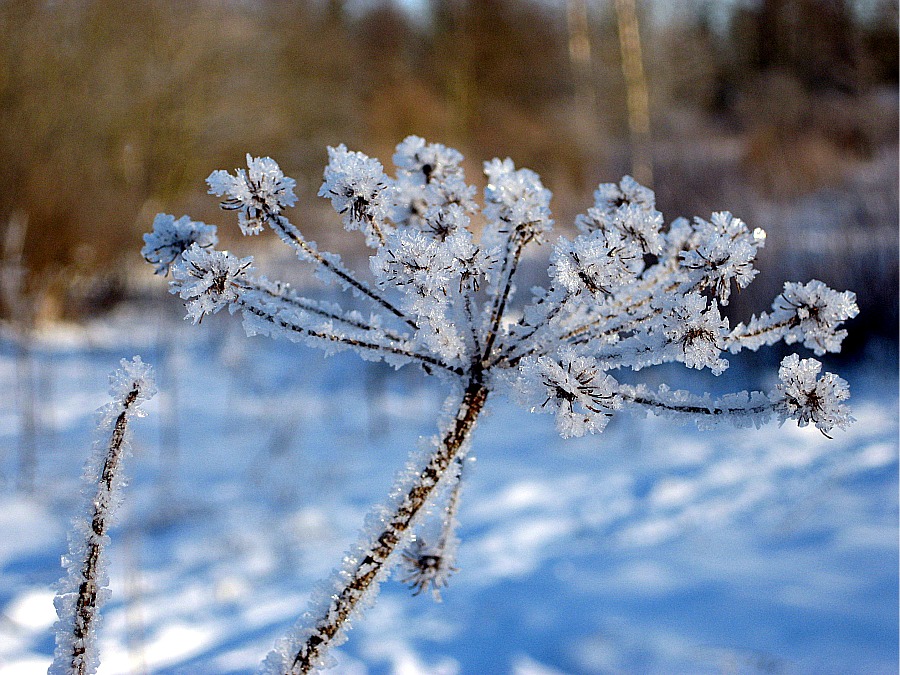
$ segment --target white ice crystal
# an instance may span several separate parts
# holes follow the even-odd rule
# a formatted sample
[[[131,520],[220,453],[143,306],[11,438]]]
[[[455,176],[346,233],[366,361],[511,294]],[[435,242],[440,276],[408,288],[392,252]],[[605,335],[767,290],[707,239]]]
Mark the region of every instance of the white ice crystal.
[[[441,183],[450,178],[463,178],[461,166],[463,155],[456,150],[437,143],[428,143],[422,138],[414,135],[406,138],[396,147],[396,151],[392,158],[400,176],[412,178],[421,186],[432,182]]]
[[[715,375],[721,374],[728,366],[728,361],[720,357],[728,330],[728,320],[721,317],[718,306],[713,302],[709,305],[707,298],[696,292],[689,293],[670,309],[663,317],[663,331],[667,341],[676,351],[675,360],[682,361],[687,367],[701,369],[705,367],[710,368]]]
[[[218,242],[215,226],[192,220],[186,215],[176,219],[171,215],[160,213],[154,219],[152,232],[143,235],[145,245],[140,252],[147,261],[154,265],[156,274],[167,275],[173,263],[177,261],[181,254],[195,243],[202,248],[213,248]]]
[[[193,323],[199,323],[204,316],[216,313],[239,298],[239,293],[236,285],[249,270],[252,262],[251,257],[241,259],[226,252],[201,248],[194,243],[188,250],[183,253],[178,263],[172,267],[173,274],[172,291],[178,293],[180,297],[186,301],[185,306]]]
[[[394,203],[394,190],[384,173],[381,163],[360,152],[350,151],[342,144],[336,147],[328,147],[329,162],[324,172],[324,180],[317,194],[330,199],[335,210],[342,215],[343,226],[349,231],[358,230],[365,234],[367,244],[374,247],[384,243],[386,225],[385,220]]]
[[[454,233],[461,232],[467,232],[471,221],[464,208],[458,204],[454,203],[443,206],[433,206],[428,208],[423,217],[422,230],[430,236],[441,241],[445,240]]]
[[[643,266],[643,261],[639,251],[635,251],[616,233],[600,229],[570,241],[563,237],[558,240],[550,259],[550,274],[552,279],[569,293],[575,295],[586,292],[597,296],[611,296],[614,291],[634,281]]]
[[[502,233],[511,228],[519,228],[521,240],[527,243],[531,241],[540,241],[552,228],[553,222],[549,208],[549,204],[552,194],[542,184],[538,175],[529,169],[516,169],[511,159],[507,158],[503,160],[496,159],[484,163],[484,172],[488,180],[485,190],[485,201],[484,216]]]
[[[785,335],[785,342],[789,344],[800,340],[805,347],[813,350],[816,355],[822,355],[827,352],[837,352],[847,334],[846,330],[838,329],[839,325],[856,316],[859,311],[855,301],[855,293],[848,291],[840,293],[829,288],[821,281],[813,280],[805,284],[788,282],[774,306],[782,311],[795,312],[797,325],[791,328]]]
[[[521,400],[527,405],[530,400],[532,412],[546,411],[556,414],[556,427],[563,438],[583,436],[587,432],[594,433],[602,431],[615,410],[621,406],[616,394],[617,383],[612,377],[601,372],[595,359],[577,355],[572,349],[563,349],[557,358],[545,356],[524,359],[519,368],[519,377],[514,385],[519,392]]]
[[[575,224],[585,231],[591,231],[614,220],[618,211],[624,207],[633,206],[646,213],[651,214],[655,212],[655,196],[653,191],[641,185],[630,176],[624,176],[618,185],[613,183],[600,184],[594,194],[594,207],[588,211],[594,214],[593,218],[578,217]]]
[[[692,248],[682,254],[683,266],[696,271],[698,277],[703,279],[706,286],[712,289],[721,304],[727,304],[730,297],[732,281],[740,288],[746,287],[758,273],[752,266],[758,251],[765,243],[765,234],[758,229],[751,232],[744,222],[727,212],[712,213],[711,223],[696,217]]]

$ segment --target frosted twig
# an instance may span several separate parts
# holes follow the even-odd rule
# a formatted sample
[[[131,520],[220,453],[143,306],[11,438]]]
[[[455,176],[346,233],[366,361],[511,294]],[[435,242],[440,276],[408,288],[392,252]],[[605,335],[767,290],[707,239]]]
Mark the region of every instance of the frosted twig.
[[[55,625],[56,637],[55,658],[48,671],[50,675],[89,675],[96,672],[99,662],[96,639],[100,608],[109,595],[106,563],[104,551],[109,539],[107,532],[121,500],[121,490],[125,482],[121,467],[122,462],[129,451],[129,421],[144,414],[140,406],[156,393],[150,368],[137,356],[131,361],[121,360],[121,368],[110,375],[110,392],[114,400],[101,409],[100,428],[107,432],[112,427],[110,438],[96,441],[93,455],[86,465],[84,477],[87,514],[75,517],[69,539],[69,553],[62,560],[69,573],[61,580],[55,602],[59,619]]]
[[[369,543],[345,558],[345,567],[336,574],[323,605],[307,613],[293,629],[292,634],[281,640],[267,658],[260,673],[296,675],[309,672],[323,665],[326,650],[342,641],[342,634],[360,604],[372,599],[378,585],[386,576],[392,558],[419,514],[453,463],[464,457],[469,437],[487,400],[488,390],[480,381],[474,379],[469,381],[452,422],[428,462],[411,483],[403,481],[391,491],[402,495],[391,512],[383,516],[375,533],[363,535]]]

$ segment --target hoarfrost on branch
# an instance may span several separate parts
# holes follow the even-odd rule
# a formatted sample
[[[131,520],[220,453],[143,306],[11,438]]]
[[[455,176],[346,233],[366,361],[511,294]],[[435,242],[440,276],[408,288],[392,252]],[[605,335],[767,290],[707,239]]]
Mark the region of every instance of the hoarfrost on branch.
[[[552,241],[551,194],[533,171],[516,167],[511,159],[493,159],[483,165],[486,182],[481,210],[475,202],[476,188],[466,183],[460,152],[411,135],[397,146],[392,177],[379,161],[342,145],[331,149],[319,195],[329,199],[347,231],[359,231],[372,250],[368,276],[347,268],[338,255],[319,251],[284,214],[295,203],[294,184],[272,159],[247,157],[247,169],[212,172],[208,191],[223,197],[222,208],[239,212],[239,226],[245,234],[259,234],[267,225],[327,282],[334,283],[366,305],[368,314],[300,296],[290,285],[259,276],[247,259],[216,250],[212,227],[161,213],[145,240],[144,255],[160,274],[172,273],[171,292],[181,297],[194,324],[225,307],[242,314],[247,332],[308,343],[330,352],[351,348],[367,359],[384,360],[396,367],[412,363],[448,382],[452,390],[436,436],[397,481],[388,505],[378,510],[355,548],[302,620],[267,659],[263,672],[305,672],[325,664],[328,648],[340,642],[349,623],[396,562],[406,562],[406,581],[419,591],[444,584],[452,571],[452,529],[470,434],[489,394],[505,392],[532,411],[554,414],[558,432],[565,437],[601,432],[614,414],[648,412],[706,428],[724,422],[741,427],[758,426],[773,418],[814,425],[824,434],[851,423],[846,383],[813,360],[792,355],[782,361],[778,384],[770,391],[741,391],[720,397],[623,382],[615,373],[675,362],[720,374],[729,366],[725,355],[782,341],[802,344],[818,355],[839,350],[846,333],[840,326],[858,313],[854,293],[833,291],[819,281],[786,284],[771,309],[732,328],[721,312],[735,289],[743,289],[758,275],[753,263],[766,235],[726,211],[690,221],[681,217],[667,224],[655,205],[654,193],[629,177],[597,188],[592,206],[574,222],[578,235],[552,243],[546,284],[513,310],[517,273],[525,248]],[[426,512],[443,513],[442,535],[433,546],[413,534]],[[472,223],[484,223],[479,237]]]

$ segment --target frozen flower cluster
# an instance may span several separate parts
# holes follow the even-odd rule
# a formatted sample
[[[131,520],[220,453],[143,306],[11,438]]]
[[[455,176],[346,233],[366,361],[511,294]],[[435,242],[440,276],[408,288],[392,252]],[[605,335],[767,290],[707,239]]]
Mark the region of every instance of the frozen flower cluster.
[[[547,281],[524,298],[515,298],[519,266],[527,247],[552,242],[551,194],[535,173],[503,158],[484,163],[483,208],[476,203],[476,188],[466,182],[461,153],[412,135],[397,146],[392,176],[379,161],[342,145],[330,149],[319,196],[329,199],[347,231],[358,232],[373,251],[367,273],[350,270],[337,255],[321,251],[284,214],[295,203],[294,184],[270,158],[248,158],[248,169],[214,172],[208,179],[210,192],[224,197],[223,208],[238,211],[241,231],[254,235],[267,226],[305,262],[316,267],[319,279],[338,285],[364,312],[304,297],[288,285],[257,275],[248,259],[217,251],[214,231],[185,217],[158,216],[143,252],[158,273],[172,273],[171,290],[182,298],[194,323],[225,307],[242,314],[247,332],[309,343],[329,351],[353,349],[366,359],[382,359],[397,367],[412,363],[452,384],[447,411],[430,451],[392,492],[393,506],[374,519],[384,531],[366,532],[359,550],[349,557],[311,616],[269,656],[265,672],[305,672],[320,663],[326,646],[334,643],[360,600],[375,587],[406,546],[407,582],[418,590],[443,584],[453,567],[447,543],[459,490],[451,490],[443,508],[432,504],[442,485],[458,484],[470,434],[489,394],[506,393],[534,412],[554,414],[559,433],[565,437],[601,432],[615,414],[650,413],[709,427],[725,421],[741,427],[758,426],[773,418],[815,425],[824,435],[851,422],[846,384],[813,359],[785,358],[779,371],[779,383],[771,391],[741,391],[718,397],[638,383],[620,374],[674,362],[719,375],[729,367],[727,355],[777,342],[800,343],[818,355],[839,350],[846,333],[841,324],[858,314],[854,293],[833,291],[819,281],[786,284],[769,311],[732,326],[722,311],[735,289],[743,289],[758,275],[754,263],[766,235],[724,210],[705,218],[665,220],[656,208],[654,192],[630,178],[597,187],[593,205],[575,219],[575,237],[558,237],[550,246]],[[428,546],[411,537],[422,512],[443,512],[447,520],[438,544]]]
[[[182,216],[176,220],[174,216],[161,213],[155,217],[152,232],[144,235],[145,245],[141,252],[144,258],[155,266],[156,274],[167,274],[173,264],[180,259],[182,254],[194,244],[201,249],[214,247],[218,242],[215,226],[191,220],[188,216]]]
[[[269,157],[253,158],[248,154],[246,158],[248,166],[247,170],[239,169],[232,175],[223,170],[214,171],[208,179],[209,193],[225,197],[221,205],[225,210],[235,210],[239,212],[239,226],[245,235],[259,234],[263,231],[268,217],[279,214],[283,208],[292,206],[297,202],[293,190],[296,185],[294,180],[284,176],[277,163]]]

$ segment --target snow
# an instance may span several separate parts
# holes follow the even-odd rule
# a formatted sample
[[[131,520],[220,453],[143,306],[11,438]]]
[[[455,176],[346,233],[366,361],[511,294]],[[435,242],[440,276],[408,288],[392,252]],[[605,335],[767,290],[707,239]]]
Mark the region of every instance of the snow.
[[[898,423],[895,373],[841,368],[853,388],[852,413],[857,422],[829,440],[813,427],[769,424],[758,430],[717,429],[703,433],[656,417],[612,419],[603,435],[562,441],[546,415],[532,415],[505,399],[494,399],[476,432],[458,517],[456,568],[439,604],[392,579],[335,654],[335,673],[531,673],[682,672],[893,673],[897,671],[897,519]],[[307,608],[310,594],[341,562],[373,504],[380,503],[419,436],[433,436],[446,388],[412,370],[396,372],[345,353],[328,359],[299,345],[242,337],[234,319],[213,315],[193,329],[176,318],[146,312],[83,331],[52,333],[35,344],[36,371],[51,381],[39,418],[37,492],[30,496],[14,492],[18,417],[13,398],[0,399],[3,489],[0,506],[0,673],[44,673],[52,658],[52,597],[70,517],[79,499],[79,474],[94,437],[95,410],[107,400],[107,374],[123,356],[139,352],[156,367],[160,396],[146,404],[147,418],[135,421],[131,479],[109,548],[111,592],[100,633],[101,675],[144,670],[155,673],[250,673]],[[10,346],[0,342],[0,388],[13,390],[15,373]],[[738,357],[723,378],[745,379],[747,365]]]

